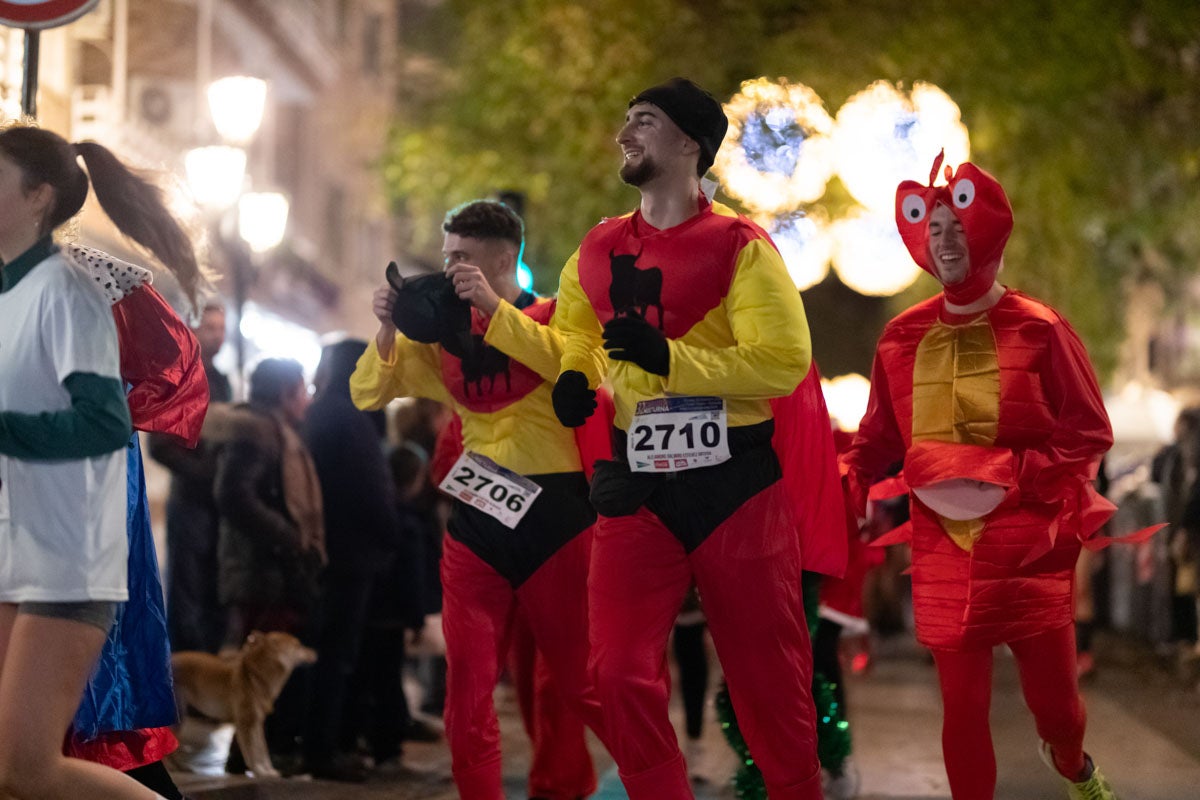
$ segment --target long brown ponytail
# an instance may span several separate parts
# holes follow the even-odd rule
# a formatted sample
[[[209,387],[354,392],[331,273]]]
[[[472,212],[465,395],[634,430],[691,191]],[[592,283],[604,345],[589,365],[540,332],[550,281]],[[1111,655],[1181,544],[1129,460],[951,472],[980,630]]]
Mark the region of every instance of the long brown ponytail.
[[[0,132],[0,149],[21,167],[26,190],[48,183],[55,191],[55,202],[48,214],[47,223],[51,229],[57,228],[79,212],[87,196],[89,180],[104,211],[123,234],[147,249],[174,275],[194,306],[202,276],[190,238],[165,205],[160,189],[127,167],[106,147],[91,141],[72,144],[53,132],[30,126],[15,126]],[[83,158],[87,173],[78,165],[77,156]]]

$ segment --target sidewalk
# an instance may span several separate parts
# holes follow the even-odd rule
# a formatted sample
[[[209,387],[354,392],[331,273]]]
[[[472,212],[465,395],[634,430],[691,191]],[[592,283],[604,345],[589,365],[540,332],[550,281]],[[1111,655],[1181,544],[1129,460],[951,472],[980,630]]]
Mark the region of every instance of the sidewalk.
[[[1127,639],[1099,637],[1096,677],[1083,688],[1089,714],[1087,746],[1124,800],[1184,800],[1200,794],[1200,693],[1183,686],[1148,648]],[[871,673],[846,680],[854,747],[853,759],[862,777],[859,800],[948,800],[949,793],[940,752],[941,709],[932,662],[910,637],[899,637],[880,644]],[[403,773],[373,777],[368,783],[355,785],[298,779],[252,781],[246,778],[175,775],[185,793],[196,800],[351,800],[387,797],[393,800],[449,800],[458,796],[450,777],[449,755],[444,742],[406,745]],[[996,800],[1059,800],[1066,796],[1062,785],[1044,766],[1036,754],[1037,738],[1032,719],[1021,699],[1014,663],[1003,647],[996,650],[992,722],[999,772]],[[496,694],[504,751],[505,789],[509,800],[525,799],[525,775],[529,762],[529,747],[510,688],[500,687]],[[729,780],[738,766],[734,754],[724,741],[712,709],[710,696],[704,735],[704,754],[698,769],[709,781],[694,785],[697,800],[735,800]],[[601,785],[594,799],[617,800],[625,796],[608,754],[594,740],[592,750]],[[676,704],[672,711],[678,729],[682,730],[682,713]],[[714,684],[720,678],[713,658]]]

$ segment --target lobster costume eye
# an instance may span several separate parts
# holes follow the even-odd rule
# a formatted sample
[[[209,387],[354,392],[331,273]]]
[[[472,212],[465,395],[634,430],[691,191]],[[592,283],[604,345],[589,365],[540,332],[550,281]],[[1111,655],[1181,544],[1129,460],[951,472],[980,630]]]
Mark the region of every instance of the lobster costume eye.
[[[903,218],[910,223],[919,223],[926,217],[926,204],[924,198],[919,194],[911,194],[903,198],[901,209]]]
[[[960,209],[964,209],[970,206],[975,199],[976,191],[974,182],[970,178],[965,178],[958,181],[951,187],[952,199],[954,206]]]

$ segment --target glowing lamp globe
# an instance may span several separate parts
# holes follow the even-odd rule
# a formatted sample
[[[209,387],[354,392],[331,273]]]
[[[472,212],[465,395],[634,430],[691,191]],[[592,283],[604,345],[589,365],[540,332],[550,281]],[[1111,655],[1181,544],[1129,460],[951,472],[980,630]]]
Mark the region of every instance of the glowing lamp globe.
[[[832,138],[835,165],[838,176],[855,200],[872,211],[892,215],[896,186],[905,179],[928,182],[929,166],[939,151],[945,149],[945,164],[955,168],[970,157],[969,133],[961,120],[959,108],[947,94],[933,84],[917,82],[909,93],[885,81],[878,81],[853,96],[839,109]]]
[[[755,218],[756,222],[768,232],[780,253],[796,288],[803,291],[821,282],[827,276],[834,243],[825,216],[820,209],[810,212],[793,212],[776,215],[761,215]]]
[[[741,90],[723,106],[729,119],[729,128],[712,168],[725,191],[753,211],[769,214],[791,211],[822,196],[833,169],[832,120],[818,95],[806,85],[790,83],[783,79],[773,82],[764,77],[742,83]]]
[[[215,81],[209,85],[207,92],[210,110],[214,125],[224,141],[234,144],[244,145],[252,139],[261,124],[264,112],[267,86],[264,80],[243,76],[229,76]]]
[[[876,214],[860,209],[832,225],[834,242],[833,253],[833,266],[841,282],[858,293],[873,296],[891,296],[911,286],[922,272],[921,268],[913,261],[898,232],[893,214]]]
[[[271,192],[247,193],[238,199],[238,228],[240,236],[254,252],[265,252],[277,246],[281,243],[285,233],[289,210],[289,202],[283,194]]]
[[[868,405],[870,389],[870,381],[856,372],[831,379],[821,379],[822,390],[832,420],[842,431],[853,432],[857,430]]]
[[[240,148],[218,145],[196,148],[189,151],[184,158],[188,185],[197,203],[206,208],[219,210],[231,207],[237,200],[243,188],[246,166],[246,152]]]

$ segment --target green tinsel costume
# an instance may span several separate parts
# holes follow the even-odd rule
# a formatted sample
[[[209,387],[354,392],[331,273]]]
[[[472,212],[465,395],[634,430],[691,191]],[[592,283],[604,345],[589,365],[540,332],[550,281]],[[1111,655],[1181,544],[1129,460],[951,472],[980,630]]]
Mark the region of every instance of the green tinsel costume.
[[[814,670],[812,691],[817,714],[818,753],[822,767],[834,775],[840,775],[851,750],[851,739],[848,722],[834,696],[833,685],[824,675]],[[733,778],[733,786],[738,800],[766,800],[767,794],[763,778],[739,729],[727,689],[723,685],[715,699],[717,717],[727,741],[737,754],[742,765]],[[802,575],[802,588],[805,613],[811,638],[815,636],[818,623],[819,589],[821,577],[818,573],[804,571]]]

